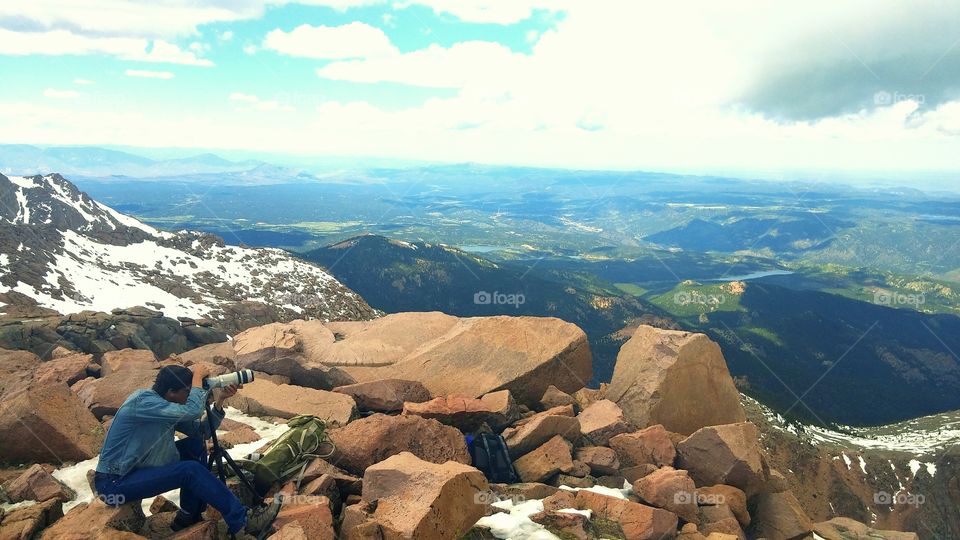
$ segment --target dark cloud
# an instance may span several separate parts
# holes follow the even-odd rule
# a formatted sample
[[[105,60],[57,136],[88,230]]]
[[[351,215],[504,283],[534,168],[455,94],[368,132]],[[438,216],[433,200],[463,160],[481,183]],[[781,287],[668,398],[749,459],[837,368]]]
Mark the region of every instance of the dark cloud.
[[[774,118],[786,120],[810,120],[867,110],[880,106],[888,106],[898,101],[912,99],[921,103],[921,109],[929,109],[945,102],[960,98],[960,48],[937,61],[937,57],[916,55],[864,64],[855,59],[840,60],[828,65],[809,65],[779,72],[768,72],[766,77],[741,98],[739,103]]]
[[[784,120],[812,120],[889,105],[910,98],[921,103],[921,109],[932,109],[943,103],[960,98],[960,3],[926,2],[917,3],[911,10],[905,3],[882,19],[865,12],[863,20],[841,26],[815,29],[785,44],[774,44],[766,57],[762,59],[753,82],[737,100],[737,104],[772,118]]]

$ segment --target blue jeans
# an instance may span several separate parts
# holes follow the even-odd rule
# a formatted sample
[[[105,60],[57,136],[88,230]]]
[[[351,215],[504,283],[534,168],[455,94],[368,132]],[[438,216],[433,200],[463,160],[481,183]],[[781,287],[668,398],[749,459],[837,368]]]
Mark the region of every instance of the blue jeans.
[[[181,522],[192,523],[197,521],[208,504],[218,510],[223,517],[231,534],[240,531],[246,523],[246,509],[229,489],[207,469],[205,462],[206,456],[203,440],[195,438],[183,438],[176,443],[181,459],[178,463],[157,467],[138,468],[123,476],[96,473],[95,480],[96,493],[108,504],[117,505],[158,495],[174,489],[180,488],[180,511],[178,517]]]

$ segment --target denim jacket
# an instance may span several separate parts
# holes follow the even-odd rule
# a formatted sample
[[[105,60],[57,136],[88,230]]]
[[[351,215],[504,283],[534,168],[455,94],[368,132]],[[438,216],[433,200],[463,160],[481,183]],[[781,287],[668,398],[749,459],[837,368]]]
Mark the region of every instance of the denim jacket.
[[[168,401],[151,389],[137,390],[126,399],[113,419],[102,448],[96,471],[100,473],[123,476],[135,469],[167,465],[179,461],[179,455],[175,443],[174,432],[178,431],[190,437],[209,437],[209,429],[205,419],[201,422],[209,391],[194,387],[190,391],[186,404],[180,404]],[[224,416],[214,408],[212,417],[214,430],[219,426]]]

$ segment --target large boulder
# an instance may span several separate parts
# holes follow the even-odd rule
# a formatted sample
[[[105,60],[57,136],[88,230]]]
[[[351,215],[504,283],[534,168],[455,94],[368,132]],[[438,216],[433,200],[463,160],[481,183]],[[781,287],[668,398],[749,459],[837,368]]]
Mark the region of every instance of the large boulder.
[[[103,443],[104,431],[97,419],[89,412],[80,399],[64,384],[32,386],[14,397],[2,402],[4,410],[0,417],[0,461],[19,462],[47,462],[82,461],[97,455]]]
[[[589,467],[593,475],[597,476],[612,475],[617,474],[621,466],[620,462],[614,450],[610,448],[601,446],[595,446],[591,447],[581,447],[576,450],[575,458]]]
[[[592,361],[586,334],[575,325],[553,318],[495,316],[491,317],[458,318],[438,313],[400,313],[371,321],[327,323],[327,327],[342,338],[324,351],[323,362],[341,366],[359,381],[395,378],[420,381],[436,396],[459,394],[475,397],[494,391],[508,389],[516,400],[530,407],[537,405],[547,388],[552,385],[563,391],[573,392],[583,387],[592,377]]]
[[[39,532],[59,519],[63,517],[62,502],[56,499],[51,499],[41,503],[14,510],[5,515],[0,511],[0,539],[7,540],[30,540],[37,537]]]
[[[232,370],[236,369],[234,361],[236,354],[234,350],[232,340],[220,343],[212,343],[184,352],[177,354],[176,357],[182,364],[188,366],[200,362],[204,362],[212,364],[225,366]]]
[[[87,377],[88,367],[92,362],[92,355],[84,354],[74,354],[66,356],[60,357],[42,363],[36,370],[34,374],[34,380],[39,384],[64,384],[71,385]]]
[[[620,434],[610,438],[609,445],[616,453],[622,466],[627,467],[649,464],[656,466],[673,466],[676,455],[676,450],[669,434],[662,425],[657,424],[635,432]]]
[[[695,484],[686,471],[673,469],[672,467],[664,467],[632,483],[634,492],[642,501],[656,507],[665,509],[676,514],[685,521],[691,523],[699,523]]]
[[[376,509],[368,519],[378,525],[385,539],[450,539],[461,538],[485,513],[486,505],[482,503],[482,494],[488,490],[488,484],[483,474],[471,466],[455,462],[437,464],[422,460],[407,451],[368,467],[364,475],[363,482],[363,497],[365,501],[376,501]],[[349,538],[350,531],[345,531]]]
[[[440,397],[421,403],[405,403],[403,407],[403,414],[435,419],[444,424],[453,426],[465,432],[479,431],[483,424],[493,428],[505,426],[508,422],[507,417],[492,408],[490,403],[480,399],[459,395]]]
[[[727,505],[731,510],[738,521],[743,527],[750,526],[751,518],[748,511],[745,492],[733,486],[719,484],[713,486],[699,487],[697,490],[697,501],[701,506],[722,505]]]
[[[559,472],[570,472],[574,466],[571,454],[572,444],[557,434],[543,445],[519,458],[513,463],[522,482],[542,482],[546,481]]]
[[[102,368],[101,375],[106,376],[124,370],[143,370],[160,369],[157,360],[153,352],[148,349],[132,349],[128,348],[123,350],[105,352],[101,360],[101,364]]]
[[[31,352],[27,351],[0,349],[0,402],[16,394],[25,391],[32,381],[35,371],[41,364],[39,357]]]
[[[519,418],[520,414],[519,407],[509,390],[501,390],[484,394],[480,399],[485,403],[487,408],[496,413],[505,419],[507,424],[512,424]],[[490,426],[497,430],[503,426]]]
[[[144,526],[145,518],[139,502],[130,503],[115,507],[109,507],[99,500],[94,498],[93,502],[80,504],[74,507],[51,527],[45,529],[39,539],[44,540],[92,540],[100,538],[116,538],[117,531],[124,531],[133,532],[138,531]],[[124,538],[137,538],[133,535],[125,535]]]
[[[308,321],[297,320],[287,323],[274,323],[249,329],[235,336],[232,343],[235,352],[234,363],[238,369],[250,369],[276,375],[288,376],[293,384],[306,387],[326,390],[355,383],[354,379],[342,370],[322,363],[323,351],[335,343],[336,339],[333,333],[325,327],[323,322],[316,320]]]
[[[878,530],[850,518],[842,517],[837,517],[828,521],[817,523],[813,526],[814,532],[825,540],[919,540],[918,534],[914,532],[905,532],[882,530]]]
[[[541,408],[548,409],[559,406],[568,405],[572,405],[576,407],[580,406],[577,400],[569,394],[561,391],[551,384],[546,390],[540,401]]]
[[[603,399],[593,403],[582,411],[577,417],[580,423],[582,434],[593,443],[597,445],[607,445],[611,437],[635,430],[626,419],[620,407],[610,400]]]
[[[741,489],[748,498],[761,491],[766,483],[769,475],[769,470],[761,452],[756,425],[748,422],[743,423],[704,427],[682,441],[677,446],[677,467],[688,470],[697,485],[706,486],[717,484],[727,484]]]
[[[471,460],[463,434],[455,428],[446,426],[435,420],[414,416],[392,416],[381,414],[375,414],[328,432],[336,447],[336,453],[329,459],[332,463],[353,472],[361,474],[372,465],[402,452],[411,452],[420,459],[434,463],[453,461],[469,464]]]
[[[416,403],[422,403],[431,399],[430,393],[420,382],[395,379],[380,380],[363,382],[334,388],[333,391],[349,395],[355,399],[359,410],[363,411],[386,412],[402,411],[405,402]]]
[[[813,524],[797,499],[790,491],[776,493],[762,493],[750,499],[750,513],[752,517],[751,529],[752,537],[785,540],[805,538],[813,531]]]
[[[108,415],[114,415],[127,398],[137,389],[151,388],[155,381],[157,374],[157,369],[120,369],[104,377],[79,381],[71,386],[83,402],[99,420]]]
[[[627,342],[620,348],[611,382],[605,393],[605,398],[615,402],[622,408],[627,418],[639,427],[662,424],[667,430],[687,435],[705,426],[743,422],[746,417],[740,402],[740,397],[731,377],[719,346],[704,334],[662,329],[641,325]]]
[[[333,525],[333,517],[330,507],[330,500],[324,496],[294,496],[289,504],[285,501],[273,524],[274,528],[279,531],[288,525],[296,524],[303,532],[306,538],[313,540],[333,540],[337,538]]]
[[[5,497],[12,502],[17,502],[30,500],[40,502],[54,499],[64,502],[73,498],[75,494],[71,489],[53,477],[50,471],[40,464],[34,464],[18,477],[4,484],[0,490]]]
[[[278,416],[286,419],[301,414],[314,415],[333,425],[345,425],[357,415],[356,404],[352,397],[344,394],[285,384],[277,384],[268,380],[258,378],[244,386],[240,392],[228,399],[226,403],[248,414],[259,416]]]
[[[586,490],[579,490],[576,496],[577,508],[584,510],[591,510],[596,516],[617,522],[622,528],[626,538],[633,540],[660,540],[674,537],[677,529],[678,519],[676,515],[666,510],[655,508],[623,499],[617,498]]]
[[[720,534],[730,535],[740,540],[748,540],[735,515],[728,505],[722,504],[716,505],[700,506],[698,510],[699,529],[702,533],[707,535],[719,533]]]
[[[516,459],[540,446],[553,437],[558,435],[571,442],[576,441],[580,436],[580,424],[578,419],[570,416],[550,414],[541,414],[518,426],[509,428],[503,431],[502,435],[507,445],[511,458]]]

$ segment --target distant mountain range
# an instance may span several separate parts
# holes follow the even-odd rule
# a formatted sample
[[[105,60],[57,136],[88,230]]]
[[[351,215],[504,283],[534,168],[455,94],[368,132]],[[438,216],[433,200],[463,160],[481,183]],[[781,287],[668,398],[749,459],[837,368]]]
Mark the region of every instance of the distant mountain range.
[[[163,232],[96,202],[59,174],[25,177],[0,175],[0,294],[13,292],[33,299],[41,307],[65,314],[88,310],[106,311],[133,306],[149,306],[171,317],[210,318],[227,331],[238,330],[243,320],[286,320],[305,317],[342,320],[371,318],[375,313],[363,299],[320,268],[300,260],[280,249],[253,249],[225,245],[221,237],[192,231]]]
[[[205,153],[182,158],[154,159],[122,151],[95,147],[40,147],[28,145],[0,145],[0,173],[11,175],[44,175],[55,171],[66,176],[104,180],[116,180],[126,178],[207,182],[215,182],[221,185],[256,185],[312,181],[318,181],[317,177],[301,169],[278,166],[255,160],[231,161],[211,153]]]

